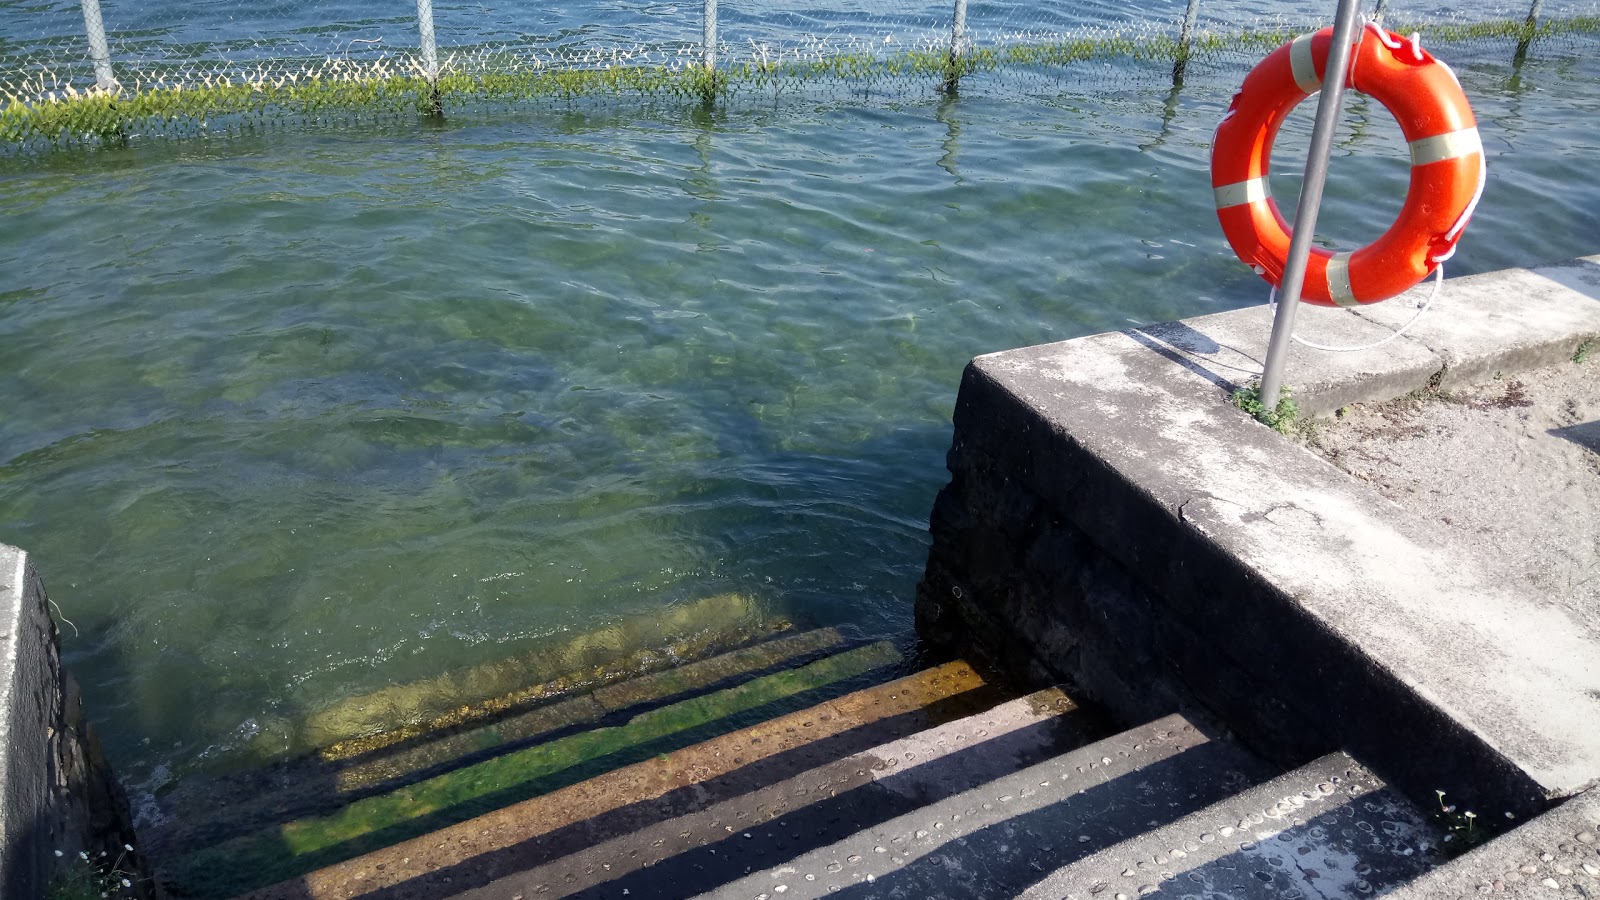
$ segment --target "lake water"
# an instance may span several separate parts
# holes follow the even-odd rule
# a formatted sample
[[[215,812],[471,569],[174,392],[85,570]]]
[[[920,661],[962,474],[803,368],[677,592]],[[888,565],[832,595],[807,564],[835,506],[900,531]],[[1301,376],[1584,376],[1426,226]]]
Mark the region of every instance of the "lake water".
[[[1265,302],[1265,286],[1232,257],[1214,219],[1207,170],[1210,135],[1243,71],[1204,71],[1174,94],[1154,70],[1094,67],[984,76],[959,100],[916,88],[886,98],[839,91],[703,109],[606,102],[502,110],[440,123],[281,128],[0,159],[0,540],[30,549],[64,618],[64,648],[115,766],[142,792],[195,768],[256,757],[285,726],[342,699],[730,593],[750,598],[756,617],[845,626],[865,636],[907,637],[961,369],[974,354]],[[1593,39],[1574,38],[1512,63],[1510,46],[1477,47],[1456,67],[1479,115],[1490,165],[1489,189],[1449,273],[1455,276],[1600,252],[1600,70]],[[1408,170],[1397,131],[1379,108],[1356,101],[1343,132],[1321,230],[1347,245],[1372,239],[1398,208]],[[1285,159],[1301,151],[1310,121],[1305,109],[1285,139]],[[1279,174],[1274,189],[1292,207],[1295,176]]]

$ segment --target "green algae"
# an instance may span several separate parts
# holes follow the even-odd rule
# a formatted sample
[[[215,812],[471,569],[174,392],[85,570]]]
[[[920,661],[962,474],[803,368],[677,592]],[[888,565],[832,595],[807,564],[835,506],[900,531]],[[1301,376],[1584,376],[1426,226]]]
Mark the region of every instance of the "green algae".
[[[594,774],[589,770],[601,760],[622,765],[660,753],[659,744],[676,736],[699,736],[707,726],[734,721],[738,715],[898,663],[902,657],[890,642],[880,642],[750,681],[714,694],[696,697],[637,715],[621,725],[590,730],[517,751],[384,794],[360,800],[331,815],[295,821],[219,844],[176,860],[166,874],[185,896],[226,896],[300,874],[515,803],[560,785],[562,773]]]

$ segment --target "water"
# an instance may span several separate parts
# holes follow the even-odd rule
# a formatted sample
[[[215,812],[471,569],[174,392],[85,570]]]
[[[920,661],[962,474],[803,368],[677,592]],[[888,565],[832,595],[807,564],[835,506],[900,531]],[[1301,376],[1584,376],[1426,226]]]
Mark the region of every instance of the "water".
[[[1197,78],[1180,94],[1093,75],[1031,78],[1009,91],[1002,72],[960,100],[791,100],[723,109],[547,106],[443,124],[270,130],[0,161],[0,347],[0,539],[31,550],[65,619],[64,648],[115,766],[141,791],[200,766],[227,765],[263,750],[261,737],[345,698],[727,592],[748,596],[771,617],[846,626],[865,636],[906,636],[962,366],[978,353],[1264,302],[1265,286],[1233,259],[1214,220],[1206,165],[1211,134],[1240,73]],[[1492,178],[1451,275],[1558,260],[1600,251],[1600,189],[1590,175],[1599,147],[1600,65],[1588,45],[1510,66],[1509,52],[1457,66],[1482,124]],[[1346,243],[1369,240],[1398,206],[1407,171],[1396,128],[1358,106],[1342,138],[1322,230]],[[1309,109],[1284,138],[1285,158],[1304,145]],[[1291,206],[1294,176],[1278,175],[1273,188]]]

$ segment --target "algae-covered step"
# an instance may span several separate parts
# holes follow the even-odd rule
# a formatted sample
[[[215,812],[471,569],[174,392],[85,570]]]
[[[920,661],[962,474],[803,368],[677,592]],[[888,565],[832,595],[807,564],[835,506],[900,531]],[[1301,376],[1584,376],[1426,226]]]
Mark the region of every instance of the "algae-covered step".
[[[276,823],[328,813],[347,803],[479,762],[490,757],[612,721],[704,691],[726,687],[845,648],[851,641],[837,629],[826,628],[793,634],[574,695],[471,727],[449,728],[349,758],[300,757],[257,774],[253,779],[203,783],[187,787],[183,802],[187,814],[144,833],[147,845],[159,856],[181,855]]]
[[[802,803],[806,792],[829,794],[836,776],[873,768],[863,759],[848,759],[951,722],[982,714],[1013,696],[963,661],[954,661],[860,690],[599,775],[577,784],[250,893],[247,900],[343,900],[363,896],[445,897],[571,856],[578,867],[594,866],[621,874],[648,851],[634,846],[622,854],[630,861],[608,854],[605,845],[622,835],[642,835],[674,817],[711,814],[730,801],[740,808],[715,829],[726,836],[741,816],[763,818],[778,808],[761,798],[775,790],[789,790],[788,804]],[[1054,719],[1077,716],[1052,704],[1030,715]],[[687,884],[670,879],[656,886],[686,897]],[[1003,722],[977,725],[995,736],[1008,730]],[[849,803],[850,791],[839,791],[839,803]],[[985,747],[985,765],[998,756]]]
[[[583,731],[500,756],[387,793],[358,800],[334,813],[263,829],[174,860],[162,873],[170,891],[178,896],[221,897],[296,875],[527,799],[609,769],[670,752],[749,723],[752,716],[814,698],[864,675],[899,665],[903,657],[891,642],[879,642],[827,657],[801,667],[776,672],[715,693],[698,696],[635,715],[622,724]]]

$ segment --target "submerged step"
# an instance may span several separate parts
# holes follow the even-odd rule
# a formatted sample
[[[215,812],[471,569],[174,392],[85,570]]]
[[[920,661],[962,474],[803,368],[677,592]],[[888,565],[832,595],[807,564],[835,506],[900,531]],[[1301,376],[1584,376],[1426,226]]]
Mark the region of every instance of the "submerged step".
[[[251,894],[251,900],[333,900],[393,889],[409,897],[448,896],[471,884],[483,884],[529,867],[523,852],[536,851],[540,840],[558,846],[601,830],[608,837],[658,821],[661,813],[652,813],[651,801],[714,803],[785,778],[843,756],[994,705],[999,693],[966,663],[956,662],[851,693],[669,754],[663,754],[562,789]]]
[[[633,816],[618,836],[458,895],[468,898],[598,896],[659,896],[667,884],[682,897],[690,895],[845,838],[862,829],[976,787],[1081,746],[1103,733],[1104,725],[1098,714],[1086,713],[1058,689],[1053,688],[819,766],[706,807],[701,796],[667,798],[644,816]],[[542,846],[519,848],[519,857],[554,856],[562,849],[552,840]],[[463,869],[455,872],[452,884],[457,890],[481,880],[481,873]]]
[[[183,813],[171,822],[143,833],[147,848],[159,858],[186,853],[276,823],[329,812],[349,802],[457,768],[626,713],[755,676],[844,647],[850,641],[831,627],[790,635],[675,668],[622,681],[543,706],[518,712],[471,727],[450,729],[376,749],[350,759],[298,758],[252,776],[186,786],[182,800],[170,805]]]
[[[783,704],[901,663],[900,653],[890,642],[880,642],[840,653],[800,667],[769,674],[718,692],[694,697],[636,715],[621,724],[580,731],[381,794],[358,800],[334,813],[267,828],[200,850],[160,867],[172,893],[182,896],[227,896],[402,841],[574,783],[595,772],[681,748],[715,733],[733,730],[766,707]]]
[[[353,756],[446,725],[502,712],[506,707],[540,699],[549,693],[567,693],[576,687],[602,684],[669,667],[683,659],[703,658],[786,629],[789,623],[764,617],[754,598],[729,592],[624,618],[603,629],[545,643],[517,656],[456,671],[412,683],[392,685],[366,695],[347,699],[312,713],[301,727],[303,740],[335,757]]]
[[[1408,800],[1346,754],[1339,751],[1165,827],[1144,834],[1050,874],[1022,895],[1029,900],[1080,900],[1120,896],[1136,897],[1155,892],[1251,900],[1311,899],[1347,900],[1380,894],[1412,880],[1439,863],[1440,833]]]
[[[829,845],[783,861],[704,894],[722,900],[759,897],[816,898],[845,890],[853,897],[947,898],[1014,897],[1053,869],[1183,817],[1270,777],[1272,769],[1247,751],[1176,714],[1003,776],[861,831]],[[632,890],[628,897],[682,897],[665,884],[645,885],[645,891]],[[752,840],[780,841],[786,832],[779,827],[751,830]],[[599,891],[579,896],[604,896]]]

